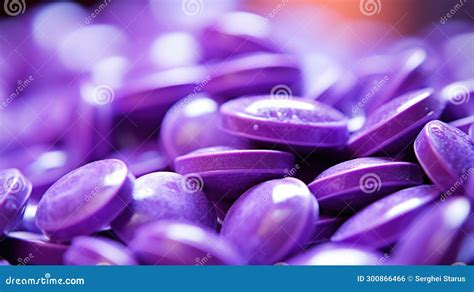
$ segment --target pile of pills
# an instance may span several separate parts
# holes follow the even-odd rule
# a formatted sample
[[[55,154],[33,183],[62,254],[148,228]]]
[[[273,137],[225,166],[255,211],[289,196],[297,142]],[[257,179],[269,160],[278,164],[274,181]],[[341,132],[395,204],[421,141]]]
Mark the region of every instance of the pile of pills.
[[[194,18],[192,24],[180,23],[177,32],[166,31],[162,23],[176,11],[163,2],[161,7],[125,3],[98,8],[92,17],[80,6],[69,2],[41,5],[18,18],[0,21],[0,30],[12,47],[0,52],[6,61],[1,64],[0,161],[0,264],[25,265],[287,265],[474,264],[474,122],[473,23],[454,22],[415,37],[388,40],[379,48],[361,53],[347,45],[345,55],[322,53],[322,48],[299,46],[297,33],[291,47],[278,43],[291,23],[226,7],[196,7],[215,13]],[[178,7],[191,19],[192,6]],[[33,27],[27,32],[25,22]]]

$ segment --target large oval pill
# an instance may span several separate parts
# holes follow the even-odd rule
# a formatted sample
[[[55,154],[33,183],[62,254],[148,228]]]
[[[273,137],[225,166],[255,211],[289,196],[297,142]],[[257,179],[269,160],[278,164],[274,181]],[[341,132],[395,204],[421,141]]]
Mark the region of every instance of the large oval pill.
[[[264,182],[250,189],[237,200],[228,212],[222,226],[221,235],[235,245],[249,264],[273,264],[283,259],[293,252],[301,250],[307,245],[313,235],[315,223],[319,215],[318,203],[305,184],[297,179],[293,178],[286,178]]]
[[[368,157],[350,160],[336,165],[328,169],[317,176],[315,180],[308,185],[310,189],[317,198],[323,213],[337,215],[341,213],[352,213],[384,196],[404,188],[421,184],[422,182],[422,172],[419,166],[413,163],[397,161],[381,157]]]
[[[334,242],[344,242],[350,244],[357,244],[375,248],[387,247],[398,240],[404,232],[407,225],[408,225],[440,195],[439,190],[434,186],[423,185],[410,188],[399,191],[377,201],[363,209],[345,222],[330,239]]]
[[[290,97],[284,100],[271,95],[264,96],[245,97],[229,101],[221,106],[221,113],[222,127],[231,134],[253,140],[275,144],[288,145],[295,147],[316,148],[341,148],[345,143],[348,135],[347,126],[347,117],[332,107],[319,102],[297,97]]]
[[[362,157],[380,153],[383,155],[388,155],[395,156],[406,150],[417,134],[426,123],[439,117],[444,107],[444,102],[435,94],[433,89],[428,88],[421,90],[410,92],[397,98],[382,106],[377,110],[368,116],[367,120],[362,128],[351,136],[347,143],[347,149],[354,155],[358,157]]]
[[[133,192],[133,199],[128,206],[111,224],[112,229],[117,236],[124,242],[128,242],[133,238],[135,233],[140,227],[152,222],[166,219],[171,220],[181,220],[215,229],[217,222],[216,213],[212,205],[208,200],[202,190],[202,185],[193,185],[187,182],[188,178],[179,174],[168,172],[154,172],[141,177],[136,180]]]
[[[289,153],[275,150],[251,149],[242,150],[219,146],[200,149],[179,157],[175,161],[175,166],[176,172],[185,175],[199,183],[203,184],[207,196],[214,201],[218,201],[222,199],[235,199],[248,189],[258,183],[271,179],[284,177],[290,169],[294,167],[295,163],[293,155]]]
[[[418,136],[414,144],[414,148],[417,159],[424,170],[433,183],[443,192],[445,197],[449,197],[451,194],[458,193],[462,194],[467,192],[467,181],[470,175],[474,174],[474,147],[468,135],[460,130],[441,121],[436,120],[426,124]]]
[[[142,264],[151,265],[194,265],[198,266],[211,265],[239,265],[244,263],[243,260],[235,250],[232,245],[212,231],[193,225],[171,221],[161,221],[142,227],[137,233],[137,237],[130,243],[130,249],[136,257]]]
[[[65,175],[49,188],[39,202],[36,214],[36,224],[49,239],[60,241],[67,241],[78,235],[87,235],[99,231],[106,226],[125,208],[132,198],[134,178],[123,161],[112,159],[107,159],[93,162],[83,166]]]

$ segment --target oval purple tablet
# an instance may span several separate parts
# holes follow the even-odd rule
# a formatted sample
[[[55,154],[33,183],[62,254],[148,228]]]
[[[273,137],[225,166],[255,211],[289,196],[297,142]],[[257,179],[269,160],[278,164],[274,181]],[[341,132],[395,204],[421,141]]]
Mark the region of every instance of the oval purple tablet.
[[[270,94],[274,92],[279,94],[288,95],[297,95],[301,94],[301,71],[295,58],[287,55],[271,54],[254,54],[246,56],[240,57],[223,62],[215,65],[204,89],[214,97],[221,100],[247,95]]]
[[[222,105],[220,110],[221,114],[222,126],[227,132],[237,136],[259,141],[299,147],[316,148],[341,148],[345,143],[348,135],[347,128],[347,117],[331,107],[322,103],[303,98],[291,97],[287,100],[272,96],[254,96],[241,98],[229,101]]]
[[[315,223],[319,215],[318,203],[305,184],[296,178],[286,178],[264,182],[248,190],[235,202],[228,212],[222,226],[221,235],[235,245],[241,254],[249,264],[273,264],[283,259],[287,256],[306,247],[313,235]]]
[[[0,266],[3,266],[10,265],[10,263],[8,261],[4,260],[0,260]]]
[[[65,175],[46,191],[39,203],[36,215],[36,225],[51,239],[57,241],[67,241],[78,235],[87,235],[98,231],[109,224],[127,205],[132,198],[132,194],[134,178],[123,161],[112,159],[107,159],[93,162],[83,166]]]
[[[23,175],[18,169],[5,169],[0,171],[0,239],[5,234],[17,227],[21,218],[23,210],[25,209],[27,201],[32,191],[32,185]]]
[[[366,265],[377,265],[384,256],[377,251],[351,245],[344,244],[324,243],[316,246],[303,253],[288,260],[288,265]]]
[[[119,243],[106,238],[81,236],[73,239],[70,245],[64,255],[64,263],[67,265],[135,265],[137,264],[130,252],[123,246]]]
[[[201,95],[184,99],[174,105],[167,113],[162,123],[160,131],[160,140],[167,157],[170,161],[174,160],[177,156],[183,155],[200,148],[222,145],[230,145],[239,146],[239,139],[230,136],[219,128],[219,104],[212,99],[204,95]]]
[[[440,194],[439,190],[434,186],[423,185],[410,188],[399,191],[373,203],[360,211],[346,221],[331,238],[331,241],[362,245],[374,248],[380,248],[387,247],[398,240],[405,230],[406,226],[413,222],[417,216],[431,204]]]
[[[474,115],[474,78],[472,79],[464,80],[455,82],[450,84],[443,88],[441,92],[441,96],[447,103],[445,111],[443,113],[443,120],[449,120],[465,118]]]
[[[227,241],[213,232],[193,225],[169,221],[161,221],[144,227],[139,230],[136,237],[130,245],[130,249],[136,257],[142,264],[151,265],[194,265],[198,266],[209,265],[240,265],[244,263],[241,257]]]
[[[204,226],[214,230],[216,226],[216,213],[211,203],[209,202],[204,193],[199,187],[194,189],[189,187],[188,178],[179,174],[168,172],[154,172],[141,177],[136,180],[133,192],[133,199],[129,205],[111,224],[112,229],[122,241],[129,242],[133,238],[135,233],[140,227],[155,221],[166,220],[178,220]]]
[[[50,242],[47,237],[41,234],[17,231],[9,233],[5,239],[1,244],[2,250],[6,251],[1,255],[12,264],[25,265],[59,265],[63,264],[63,255],[67,248],[67,245]]]
[[[470,175],[474,172],[474,147],[468,135],[458,129],[440,121],[436,120],[428,123],[419,134],[414,144],[414,148],[417,159],[424,170],[433,183],[443,192],[445,197],[449,196],[453,193],[459,193],[464,194],[467,190],[467,184],[465,183]]]
[[[176,172],[187,176],[203,187],[208,197],[213,200],[228,199],[236,198],[249,188],[256,184],[272,178],[280,178],[285,176],[287,170],[294,166],[294,158],[292,154],[286,152],[273,150],[240,150],[227,147],[211,147],[201,149],[179,157],[175,161],[175,168]]]
[[[444,102],[434,93],[433,89],[430,88],[408,93],[389,102],[367,117],[367,121],[361,129],[352,135],[347,143],[348,150],[354,155],[358,157],[363,157],[378,153],[386,155],[397,155],[401,152],[406,150],[419,131],[427,122],[438,118],[444,107]]]
[[[397,161],[394,161],[388,158],[376,157],[369,157],[350,160],[336,165],[319,174],[314,181],[308,185],[309,188],[318,200],[322,213],[337,215],[341,213],[352,213],[384,196],[404,188],[421,184],[422,182],[422,172],[419,166],[413,163]]]
[[[435,205],[422,214],[407,230],[394,250],[391,263],[398,265],[424,265],[447,264],[452,264],[458,251],[460,242],[459,235],[463,235],[462,227],[469,216],[471,208],[469,201],[464,198],[460,197],[458,198],[452,198],[443,203]]]

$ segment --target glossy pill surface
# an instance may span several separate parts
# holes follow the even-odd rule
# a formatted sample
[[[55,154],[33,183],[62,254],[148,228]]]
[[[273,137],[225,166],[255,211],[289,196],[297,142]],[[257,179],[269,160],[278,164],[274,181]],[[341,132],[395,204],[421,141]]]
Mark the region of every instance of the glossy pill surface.
[[[308,185],[309,188],[319,201],[322,212],[335,215],[343,213],[353,213],[376,200],[396,191],[408,187],[418,185],[422,183],[422,173],[420,167],[414,163],[395,161],[388,158],[378,157],[368,157],[350,160],[336,165],[326,170],[316,177],[316,179]]]
[[[202,190],[202,185],[189,182],[190,178],[171,172],[154,172],[141,177],[136,180],[132,196],[133,198],[129,205],[111,224],[112,229],[117,236],[125,242],[130,242],[139,228],[154,221],[167,220],[180,220],[204,226],[210,229],[214,229],[216,225],[216,213],[212,205],[208,200]]]
[[[348,136],[347,127],[347,118],[340,112],[325,104],[307,99],[295,97],[283,99],[273,96],[257,96],[253,97],[244,97],[229,101],[221,106],[221,113],[222,127],[228,132],[237,136],[268,143],[288,145],[297,147],[324,148],[338,148],[344,145]]]
[[[235,245],[241,254],[249,264],[274,264],[292,253],[303,249],[309,242],[314,231],[315,223],[319,215],[318,203],[304,183],[294,178],[286,178],[264,182],[250,189],[237,200],[228,212],[222,226],[221,235]]]
[[[106,159],[87,164],[65,175],[46,191],[38,205],[36,216],[36,224],[42,231],[46,235],[53,240],[62,241],[67,241],[78,235],[87,235],[99,231],[110,223],[127,205],[131,201],[134,179],[127,167],[122,161],[113,159]]]

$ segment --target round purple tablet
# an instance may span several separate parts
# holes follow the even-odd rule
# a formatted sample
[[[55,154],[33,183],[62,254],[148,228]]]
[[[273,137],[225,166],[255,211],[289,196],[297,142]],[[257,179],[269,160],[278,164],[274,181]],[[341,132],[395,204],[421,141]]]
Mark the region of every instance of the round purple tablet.
[[[370,249],[344,244],[325,243],[323,244],[317,245],[309,250],[288,260],[288,265],[377,265],[384,256],[378,252]]]
[[[247,95],[269,94],[274,93],[285,95],[297,95],[301,94],[301,71],[297,62],[294,58],[287,55],[271,54],[254,54],[246,56],[240,57],[221,63],[215,65],[205,87],[206,91],[219,100],[225,100],[231,98]]]
[[[12,264],[25,265],[59,265],[63,264],[63,255],[67,248],[67,246],[62,244],[50,242],[44,235],[35,233],[16,231],[8,234],[8,235],[2,243],[2,248],[6,252],[1,255]]]
[[[216,227],[216,213],[212,205],[199,187],[195,188],[190,187],[187,177],[171,172],[154,172],[141,177],[136,180],[133,192],[133,199],[128,208],[111,223],[112,230],[123,242],[129,242],[133,238],[136,231],[142,226],[151,222],[167,219],[170,220],[181,220],[213,229]]]
[[[235,245],[245,259],[250,264],[273,264],[283,259],[294,252],[304,249],[313,235],[315,223],[319,215],[318,203],[305,184],[296,178],[286,178],[264,182],[248,190],[235,202],[228,212],[222,226],[221,235]]]
[[[422,172],[419,166],[413,163],[397,161],[394,161],[388,158],[376,157],[368,157],[350,160],[336,165],[326,170],[316,177],[316,179],[308,185],[309,188],[318,200],[322,212],[335,215],[342,213],[352,213],[384,196],[404,188],[421,184],[422,182]]]
[[[303,98],[293,97],[285,100],[271,95],[265,96],[245,97],[229,101],[221,106],[221,113],[222,127],[231,134],[259,141],[300,147],[315,148],[341,148],[345,143],[348,135],[347,126],[347,117],[331,107],[322,103]]]
[[[36,214],[36,225],[51,239],[57,241],[67,241],[78,235],[87,235],[98,231],[109,224],[127,205],[132,198],[132,194],[134,178],[123,161],[112,159],[107,159],[93,162],[83,166],[65,175],[49,188],[39,202]]]
[[[239,146],[239,139],[230,136],[219,128],[219,104],[212,99],[204,95],[201,95],[190,98],[186,98],[177,103],[169,110],[164,119],[160,131],[160,140],[167,157],[171,161],[180,156],[200,148],[222,145],[229,145]]]
[[[352,135],[347,143],[348,150],[354,155],[358,157],[368,156],[373,154],[380,153],[387,155],[396,155],[407,149],[420,130],[427,122],[438,118],[444,107],[444,102],[435,94],[433,89],[430,88],[408,93],[389,102],[367,117],[367,121],[361,129]]]
[[[194,265],[198,266],[209,265],[240,265],[244,263],[242,259],[232,246],[225,240],[212,231],[209,231],[193,225],[170,221],[161,221],[141,228],[138,232],[136,237],[130,245],[130,249],[136,257],[142,264],[153,265]]]
[[[18,169],[5,169],[0,171],[0,238],[5,234],[14,229],[21,219],[22,213],[26,206],[27,201],[32,191],[32,185],[23,175]]]
[[[458,129],[440,121],[436,120],[428,123],[419,134],[414,144],[415,154],[420,164],[433,183],[442,191],[444,196],[448,196],[454,193],[459,193],[464,194],[467,190],[467,184],[465,183],[470,175],[474,172],[474,147],[468,135]]]
[[[272,178],[282,178],[286,173],[286,171],[294,166],[294,158],[292,154],[285,152],[273,150],[240,150],[227,147],[212,147],[201,149],[179,157],[175,161],[175,168],[176,172],[185,175],[203,187],[208,197],[213,200],[228,199],[236,198],[249,188],[256,184]]]
[[[387,247],[398,240],[405,230],[406,226],[415,220],[418,215],[430,205],[435,199],[439,197],[440,193],[436,186],[423,185],[402,190],[388,196],[368,206],[347,220],[330,239],[334,242],[342,242],[352,244],[358,244],[374,248],[380,248]]]
[[[11,264],[7,261],[5,260],[1,260],[0,258],[0,266],[4,266],[9,265]]]
[[[393,255],[392,263],[398,265],[422,265],[451,264],[453,263],[460,247],[461,239],[465,232],[461,228],[468,218],[471,208],[469,201],[461,197],[449,199],[443,203],[435,205],[422,214],[407,230],[394,250]]]
[[[471,79],[455,82],[448,85],[442,89],[441,94],[442,97],[447,103],[445,111],[443,113],[443,119],[446,120],[460,119],[474,115],[474,78]]]
[[[136,265],[136,262],[130,252],[123,246],[119,243],[106,238],[81,236],[73,239],[70,245],[64,255],[64,263],[67,265]]]

